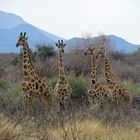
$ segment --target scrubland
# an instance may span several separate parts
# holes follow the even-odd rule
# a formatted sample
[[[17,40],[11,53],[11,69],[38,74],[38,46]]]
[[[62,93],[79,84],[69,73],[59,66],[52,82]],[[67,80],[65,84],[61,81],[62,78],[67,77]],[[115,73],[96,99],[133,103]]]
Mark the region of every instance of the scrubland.
[[[32,115],[25,114],[23,107],[23,103],[21,94],[22,72],[22,66],[19,58],[15,58],[16,54],[0,54],[0,140],[140,140],[140,62],[139,64],[140,56],[140,52],[139,50],[130,54],[126,54],[115,52],[110,52],[109,54],[110,62],[112,70],[116,75],[122,83],[123,82],[129,88],[133,97],[133,101],[131,105],[127,108],[123,108],[112,106],[108,107],[104,107],[104,109],[92,107],[88,107],[87,96],[87,90],[89,85],[90,77],[90,63],[88,59],[83,55],[83,51],[76,50],[64,55],[65,68],[67,79],[71,85],[73,90],[72,97],[71,95],[72,104],[71,108],[66,112],[62,113],[57,111],[57,105],[55,102],[49,111],[38,99],[34,99],[33,106],[33,111]],[[58,56],[54,55],[43,60],[36,56],[33,62],[40,74],[43,78],[49,80],[53,88],[55,86],[58,76],[58,62],[57,57]],[[103,84],[106,84],[103,73],[104,70],[103,65],[103,60],[99,58],[98,65],[98,74]]]

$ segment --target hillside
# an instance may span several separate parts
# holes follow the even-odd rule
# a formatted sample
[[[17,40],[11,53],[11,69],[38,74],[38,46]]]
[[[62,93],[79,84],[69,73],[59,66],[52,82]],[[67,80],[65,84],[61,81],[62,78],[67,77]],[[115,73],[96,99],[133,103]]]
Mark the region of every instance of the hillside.
[[[14,52],[19,52],[19,49],[16,48],[15,45],[18,37],[21,31],[22,32],[27,32],[27,36],[29,37],[29,44],[32,49],[35,49],[35,45],[39,43],[44,43],[54,45],[54,44],[58,39],[62,39],[62,38],[47,32],[30,24],[26,22],[20,17],[14,14],[12,14],[0,11],[0,21],[3,21],[0,24],[0,52],[7,52],[5,53]]]
[[[26,22],[20,17],[14,14],[1,11],[0,12],[0,22],[1,20],[0,25],[0,29],[9,29],[17,26],[21,24],[27,24],[27,22]]]
[[[82,49],[86,44],[85,39],[81,38],[77,38],[75,37],[71,39],[67,40],[66,40],[63,38],[47,32],[42,29],[39,28],[26,22],[25,20],[20,17],[14,14],[4,12],[0,11],[0,52],[4,53],[15,52],[19,52],[19,49],[16,48],[15,45],[17,41],[18,35],[19,37],[20,32],[27,32],[27,36],[29,37],[29,43],[30,47],[34,50],[35,49],[35,45],[38,44],[43,43],[53,45],[55,48],[55,42],[60,39],[64,39],[67,45],[66,50],[68,51],[75,48]],[[106,35],[112,45],[113,49],[119,51],[126,53],[135,51],[138,48],[140,48],[140,45],[137,45],[130,43],[124,39],[114,35]],[[94,38],[91,38],[90,43],[91,41],[93,44],[97,37],[92,37]]]
[[[126,53],[132,52],[138,49],[139,47],[140,49],[140,45],[136,45],[131,43],[120,37],[113,35],[105,35],[106,37],[109,41],[111,45],[111,46],[113,49],[114,50]],[[82,38],[73,38],[71,39],[66,41],[66,42],[69,47],[68,46],[67,51],[73,49],[77,48],[79,49],[83,49],[86,44],[86,40]],[[91,42],[89,43],[94,43],[97,38],[98,37],[94,37],[89,40]]]

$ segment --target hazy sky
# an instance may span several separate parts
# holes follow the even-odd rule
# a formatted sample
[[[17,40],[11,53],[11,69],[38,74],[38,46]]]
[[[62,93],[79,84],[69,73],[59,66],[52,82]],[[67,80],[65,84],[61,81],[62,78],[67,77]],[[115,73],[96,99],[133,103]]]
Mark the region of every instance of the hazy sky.
[[[101,32],[105,34],[114,34],[124,38],[131,42],[136,44],[140,44],[140,0],[0,0],[0,10],[17,14],[18,15],[28,22],[45,30],[56,35],[63,37],[67,39],[77,36],[77,37],[81,37],[83,33],[87,32],[94,36]]]

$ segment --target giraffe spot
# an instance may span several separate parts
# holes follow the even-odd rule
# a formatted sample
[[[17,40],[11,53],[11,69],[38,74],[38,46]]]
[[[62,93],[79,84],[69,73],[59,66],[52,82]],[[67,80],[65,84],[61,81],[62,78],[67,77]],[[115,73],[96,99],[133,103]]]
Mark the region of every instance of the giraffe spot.
[[[45,83],[42,83],[42,85],[45,89]]]
[[[29,90],[31,88],[27,87],[26,90]]]
[[[92,84],[95,84],[95,80],[92,79]]]
[[[65,79],[65,77],[61,77],[61,80],[64,81]]]
[[[39,85],[38,87],[38,83],[36,83],[36,89],[38,89]]]
[[[27,69],[27,65],[25,63],[23,67],[26,69]]]
[[[109,88],[113,89],[113,86],[109,86]]]
[[[119,89],[119,94],[121,94],[121,89]]]
[[[32,82],[34,82],[36,80],[32,78],[31,81]]]
[[[27,76],[28,74],[28,72],[26,71],[24,71],[24,75]]]
[[[43,92],[43,88],[44,87],[40,86],[40,92]]]
[[[24,63],[28,62],[27,61],[27,59],[24,59]]]

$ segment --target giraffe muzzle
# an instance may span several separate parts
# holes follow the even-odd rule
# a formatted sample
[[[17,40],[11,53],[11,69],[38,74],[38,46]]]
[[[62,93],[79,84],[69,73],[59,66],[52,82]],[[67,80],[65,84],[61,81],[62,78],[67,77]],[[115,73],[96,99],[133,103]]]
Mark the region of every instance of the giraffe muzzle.
[[[17,47],[20,45],[17,43],[16,46]]]

